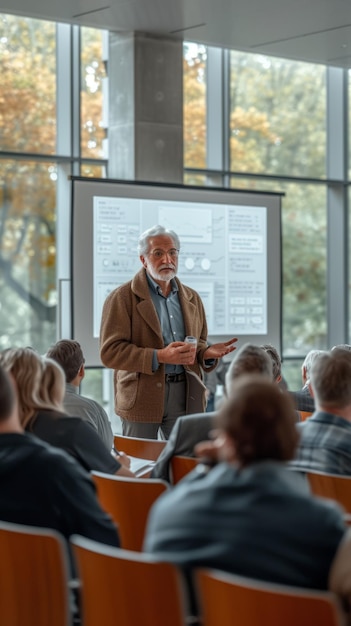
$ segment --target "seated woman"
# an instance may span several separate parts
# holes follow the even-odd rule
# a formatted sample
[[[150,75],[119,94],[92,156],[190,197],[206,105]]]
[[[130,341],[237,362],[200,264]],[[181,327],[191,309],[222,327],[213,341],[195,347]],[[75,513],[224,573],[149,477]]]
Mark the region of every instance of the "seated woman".
[[[266,581],[316,589],[327,589],[332,563],[347,534],[341,509],[330,501],[315,498],[309,492],[304,477],[288,469],[286,462],[293,457],[298,440],[293,403],[288,395],[280,390],[279,386],[263,377],[252,374],[239,377],[232,385],[230,397],[219,409],[217,420],[219,431],[218,440],[198,447],[201,456],[217,462],[213,468],[201,473],[201,465],[155,503],[152,509],[146,533],[145,551],[181,566],[188,572],[197,567],[209,567]]]
[[[80,418],[66,415],[63,410],[63,400],[65,389],[65,378],[62,368],[53,360],[43,358],[30,348],[7,349],[0,356],[0,363],[12,376],[16,384],[19,400],[19,409],[21,425],[28,431],[55,447],[61,448],[70,454],[88,471],[97,471],[124,476],[134,476],[128,468],[130,460],[125,455],[113,456],[106,448],[101,439],[92,426]]]

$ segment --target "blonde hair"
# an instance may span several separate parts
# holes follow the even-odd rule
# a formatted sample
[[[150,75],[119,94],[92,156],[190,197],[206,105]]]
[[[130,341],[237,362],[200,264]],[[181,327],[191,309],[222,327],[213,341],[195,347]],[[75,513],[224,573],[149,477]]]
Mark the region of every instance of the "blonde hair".
[[[44,360],[37,352],[31,348],[11,348],[0,353],[0,364],[12,377],[15,383],[18,398],[19,416],[21,424],[25,430],[34,421],[37,411],[43,409],[62,410],[62,400],[59,402],[50,398],[50,389],[54,396],[55,394],[54,390],[55,386],[52,381],[54,377]],[[61,369],[55,362],[55,367],[59,368],[59,375],[61,375]],[[63,391],[64,389],[64,377],[63,379]]]
[[[63,413],[63,402],[65,390],[65,375],[63,369],[57,362],[50,358],[46,357],[42,358],[43,364],[43,370],[40,387],[38,391],[40,399],[43,403],[43,408],[55,409]]]

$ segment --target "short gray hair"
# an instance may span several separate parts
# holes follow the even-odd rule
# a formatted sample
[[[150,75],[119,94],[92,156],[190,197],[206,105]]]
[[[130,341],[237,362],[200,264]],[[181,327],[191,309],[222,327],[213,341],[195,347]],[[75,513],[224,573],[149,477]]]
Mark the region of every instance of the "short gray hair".
[[[162,235],[171,237],[173,239],[175,247],[178,251],[180,248],[180,241],[178,235],[172,230],[166,228],[160,225],[155,225],[143,232],[140,236],[138,242],[138,252],[139,256],[143,256],[147,254],[149,250],[149,240],[153,237]]]
[[[307,354],[302,365],[302,369],[305,368],[306,372],[306,379],[310,379],[310,375],[312,366],[316,358],[320,355],[325,353],[325,351],[317,349],[311,349]]]
[[[244,374],[260,374],[268,378],[272,381],[273,379],[273,363],[272,359],[266,351],[262,347],[252,344],[246,343],[239,350],[235,351],[234,356],[228,369],[225,378],[225,388],[227,396],[230,397],[233,382],[240,376]]]

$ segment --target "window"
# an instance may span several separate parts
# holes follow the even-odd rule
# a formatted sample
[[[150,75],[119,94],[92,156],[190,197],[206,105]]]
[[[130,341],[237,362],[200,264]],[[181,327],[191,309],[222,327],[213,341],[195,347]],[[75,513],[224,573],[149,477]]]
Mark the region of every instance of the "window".
[[[327,349],[327,295],[326,291],[327,247],[327,207],[326,186],[321,184],[291,183],[271,180],[239,179],[235,177],[232,181],[232,188],[256,189],[263,191],[280,191],[285,193],[282,199],[282,234],[283,270],[283,356],[304,356],[312,348]]]
[[[200,168],[204,168],[206,164],[206,46],[189,43],[184,44],[183,62],[184,74],[183,73],[184,93],[184,161],[185,167]],[[195,182],[188,178],[187,184],[198,184]]]
[[[230,57],[230,169],[234,171],[320,178],[326,176],[326,67],[263,56],[232,51]]]
[[[0,86],[0,149],[9,151],[51,154],[55,154],[56,138],[56,75],[55,24],[48,22],[0,14],[0,53],[1,63]]]
[[[103,122],[103,86],[106,75],[103,59],[103,37],[104,31],[88,28],[81,28],[81,153],[82,157],[93,158],[103,158],[104,154],[104,141],[106,133]]]
[[[56,194],[56,168],[54,162],[0,161],[0,289],[1,293],[0,310],[0,326],[1,330],[0,349],[12,346],[20,346],[31,345],[41,352],[45,352],[49,344],[55,341],[56,325]]]

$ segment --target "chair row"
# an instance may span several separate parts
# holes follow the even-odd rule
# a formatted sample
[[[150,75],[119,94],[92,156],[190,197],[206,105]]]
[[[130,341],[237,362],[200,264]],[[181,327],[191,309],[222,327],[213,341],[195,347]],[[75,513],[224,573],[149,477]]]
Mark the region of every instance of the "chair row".
[[[80,591],[82,626],[95,626],[100,623],[106,626],[185,626],[189,621],[183,577],[176,567],[168,563],[160,562],[147,555],[106,546],[75,535],[70,542],[78,569]],[[66,548],[60,536],[53,531],[0,522],[0,591],[1,623],[5,626],[70,626],[71,622]],[[261,582],[213,570],[195,571],[195,586],[202,626],[297,626],[312,626],[341,626],[341,614],[338,600],[332,593],[293,588]]]
[[[141,551],[143,543],[147,520],[151,506],[160,495],[170,488],[169,484],[160,479],[135,479],[109,475],[98,472],[93,472],[92,477],[95,483],[99,500],[105,511],[109,513],[118,526],[122,546],[127,549]],[[335,500],[345,509],[345,522],[351,525],[351,478],[337,475],[324,474],[319,472],[308,472],[306,476],[309,482],[312,493]],[[196,463],[196,459],[179,458],[181,465],[177,466],[178,459],[174,456],[175,466],[175,474],[179,481],[183,474],[192,469]]]
[[[170,487],[168,483],[160,479],[136,478],[131,478],[112,475],[99,472],[92,472],[91,474],[97,490],[97,494],[102,508],[109,513],[118,526],[121,544],[126,549],[141,551],[142,547],[147,519],[151,507],[157,498]],[[174,480],[177,482],[196,466],[196,459],[185,457],[172,457]]]
[[[341,504],[347,513],[351,514],[351,478],[337,475],[326,474],[322,472],[307,472],[306,476],[309,482],[312,492],[316,495],[327,497],[335,500]],[[131,456],[152,460],[156,460],[166,444],[166,441],[147,439],[142,439],[131,437],[127,437],[120,435],[115,435],[114,439],[116,448],[124,451]],[[175,456],[171,462],[171,469],[173,477],[173,484],[177,483],[190,471],[196,466],[196,460],[189,457],[181,457]],[[308,418],[312,413],[301,413],[303,419]]]

